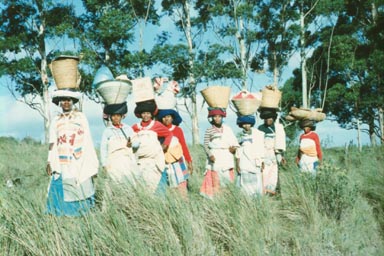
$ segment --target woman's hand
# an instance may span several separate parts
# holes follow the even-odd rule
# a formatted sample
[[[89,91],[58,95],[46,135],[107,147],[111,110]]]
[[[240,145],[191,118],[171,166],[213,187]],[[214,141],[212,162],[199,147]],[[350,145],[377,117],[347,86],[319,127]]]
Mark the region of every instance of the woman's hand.
[[[187,162],[187,166],[189,174],[192,175],[193,171],[193,166],[192,162]]]
[[[231,146],[230,145],[229,150],[233,155],[236,151],[237,147],[233,146]]]
[[[127,142],[126,146],[129,148],[133,147],[132,146],[131,138],[129,136]]]
[[[162,148],[164,153],[167,152],[169,145],[162,144]]]
[[[50,164],[51,163],[47,163],[46,169],[46,173],[50,176],[52,175],[52,170]]]
[[[209,158],[210,162],[214,163],[215,161],[215,157],[213,155],[209,156]]]

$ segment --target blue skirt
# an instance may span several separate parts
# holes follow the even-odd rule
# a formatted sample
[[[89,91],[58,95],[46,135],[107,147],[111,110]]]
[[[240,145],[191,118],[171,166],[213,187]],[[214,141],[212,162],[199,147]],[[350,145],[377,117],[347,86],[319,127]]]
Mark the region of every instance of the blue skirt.
[[[161,178],[157,186],[155,193],[155,195],[161,196],[165,196],[167,187],[168,187],[168,181],[167,172],[165,169],[162,173]]]
[[[82,216],[95,206],[95,199],[94,195],[84,200],[78,201],[74,201],[68,202],[64,201],[64,196],[62,179],[61,175],[56,181],[52,176],[50,186],[48,193],[47,202],[47,208],[46,213],[58,216]]]

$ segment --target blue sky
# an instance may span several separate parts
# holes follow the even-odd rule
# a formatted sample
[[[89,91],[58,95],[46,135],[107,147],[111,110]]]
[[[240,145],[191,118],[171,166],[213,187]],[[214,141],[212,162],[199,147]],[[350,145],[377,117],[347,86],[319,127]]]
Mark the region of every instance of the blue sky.
[[[31,137],[39,141],[44,141],[44,131],[43,118],[39,115],[37,111],[33,110],[23,103],[16,101],[10,94],[6,88],[0,85],[0,116],[2,121],[0,125],[0,136],[11,136],[20,139],[27,137]],[[351,130],[346,130],[339,128],[337,122],[326,121],[318,123],[316,131],[319,135],[323,145],[328,147],[341,146],[348,144],[352,141],[356,146],[357,142],[357,131]],[[99,145],[102,133],[105,127],[102,117],[102,105],[94,102],[84,97],[83,111],[86,115],[89,121],[92,134],[96,146]],[[207,118],[207,105],[202,105],[202,97],[198,97],[198,107],[203,107],[198,111],[200,114],[199,120],[200,130],[200,137],[202,142],[204,131],[209,125]],[[127,99],[128,103],[128,114],[124,122],[129,125],[139,121],[133,114],[134,107],[133,96],[129,95]],[[181,110],[180,113],[184,120],[181,126],[185,132],[187,140],[191,142],[190,122],[188,114]],[[236,124],[236,113],[229,108],[227,109],[228,115],[224,122],[231,126],[235,133],[240,131]],[[57,115],[61,110],[55,105],[51,103],[51,115]],[[362,138],[363,144],[369,144],[369,139],[368,135],[362,133]],[[182,102],[179,101],[179,106],[182,106]],[[260,124],[260,119],[257,123]]]

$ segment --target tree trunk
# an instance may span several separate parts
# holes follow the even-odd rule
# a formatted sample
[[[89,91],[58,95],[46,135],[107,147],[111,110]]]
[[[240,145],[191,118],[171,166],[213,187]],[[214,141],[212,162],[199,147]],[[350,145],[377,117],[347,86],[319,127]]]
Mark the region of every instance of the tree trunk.
[[[306,64],[305,43],[305,26],[303,5],[300,12],[300,25],[301,29],[300,40],[300,50],[301,66],[302,86],[302,107],[307,108],[308,108],[308,104],[307,99],[308,99],[307,90],[307,81]]]
[[[196,94],[194,93],[192,97],[192,114],[191,118],[192,124],[192,143],[193,145],[197,145],[200,144],[199,128],[198,121],[197,109],[196,98]]]
[[[189,58],[188,60],[190,68],[188,72],[189,80],[189,84],[192,93],[191,98],[191,114],[190,112],[192,127],[192,142],[194,146],[200,143],[199,129],[197,109],[196,94],[196,84],[195,77],[193,72],[194,62],[193,42],[192,39],[191,30],[190,9],[188,1],[185,1],[183,8],[184,8],[184,12],[186,23],[184,30],[188,46],[188,50]]]
[[[360,152],[362,151],[361,136],[361,132],[360,121],[361,120],[357,119],[357,134],[358,148]]]
[[[41,64],[40,69],[41,69],[40,73],[41,77],[41,82],[43,86],[43,90],[41,99],[42,101],[42,108],[40,113],[42,114],[44,121],[44,142],[47,143],[49,142],[49,131],[51,122],[50,109],[50,99],[48,89],[48,85],[49,85],[47,68],[48,68],[46,52],[45,37],[45,27],[42,25],[40,25],[38,31],[39,52],[41,56]]]
[[[44,120],[44,142],[47,143],[49,142],[49,131],[51,122],[50,113],[50,103],[48,91],[48,88],[45,84],[44,86],[43,99],[44,117],[43,116]]]
[[[369,133],[370,141],[372,146],[376,146],[377,145],[376,140],[376,136],[374,130],[375,125],[374,123],[374,119],[373,119],[369,121]]]
[[[384,112],[383,108],[380,107],[379,110],[379,119],[380,135],[380,140],[381,144],[384,144],[384,116],[383,112]]]
[[[274,86],[277,88],[279,77],[279,72],[277,62],[277,54],[276,50],[273,54],[274,63],[273,66],[274,64],[273,74]]]
[[[244,28],[242,17],[241,19],[240,17],[237,26],[237,37],[236,35],[239,44],[240,56],[241,67],[242,75],[242,90],[247,90],[247,72],[248,66],[247,64],[248,62],[246,58],[246,50],[245,43],[244,39],[242,35],[242,32]]]

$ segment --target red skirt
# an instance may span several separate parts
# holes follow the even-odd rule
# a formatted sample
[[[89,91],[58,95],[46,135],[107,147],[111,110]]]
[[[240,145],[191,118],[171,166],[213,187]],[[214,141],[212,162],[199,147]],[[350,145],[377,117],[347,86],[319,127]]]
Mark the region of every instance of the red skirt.
[[[228,182],[233,183],[235,178],[234,176],[234,172],[233,168],[232,168],[227,171],[228,173],[224,175],[219,175],[218,171],[207,170],[202,185],[200,189],[200,194],[205,197],[211,198],[212,199],[216,194],[220,192],[220,187],[224,187]]]

